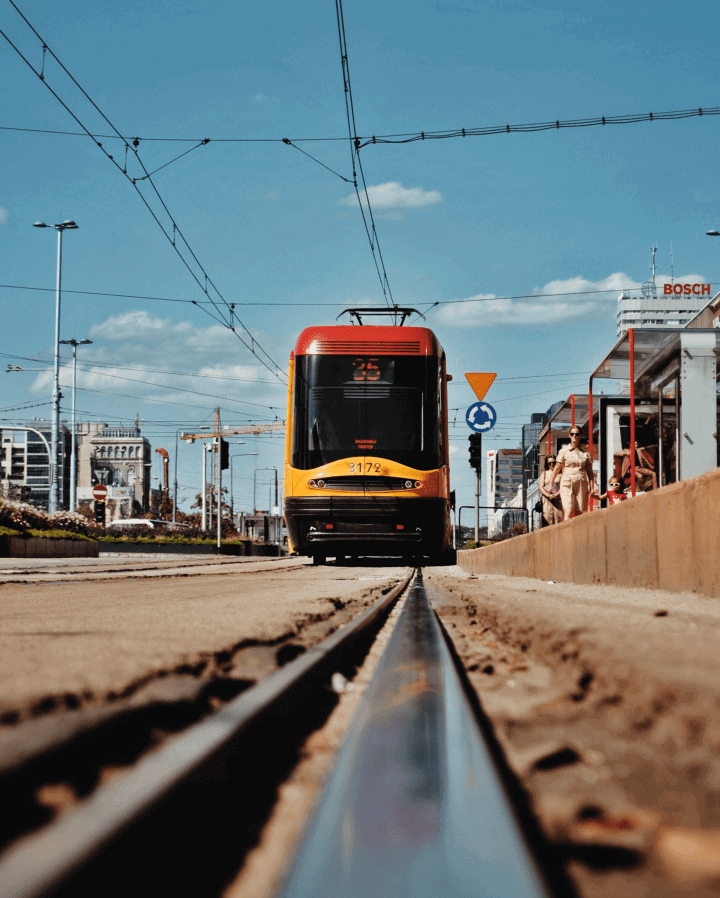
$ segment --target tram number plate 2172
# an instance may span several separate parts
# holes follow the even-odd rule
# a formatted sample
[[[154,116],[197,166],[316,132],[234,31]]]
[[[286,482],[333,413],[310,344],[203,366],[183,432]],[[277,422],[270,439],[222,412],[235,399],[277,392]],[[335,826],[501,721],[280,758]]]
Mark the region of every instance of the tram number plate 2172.
[[[366,473],[370,473],[371,471],[378,472],[380,471],[380,463],[357,461],[359,462],[349,462],[350,473],[355,473],[359,474]],[[364,470],[362,469],[364,464]]]

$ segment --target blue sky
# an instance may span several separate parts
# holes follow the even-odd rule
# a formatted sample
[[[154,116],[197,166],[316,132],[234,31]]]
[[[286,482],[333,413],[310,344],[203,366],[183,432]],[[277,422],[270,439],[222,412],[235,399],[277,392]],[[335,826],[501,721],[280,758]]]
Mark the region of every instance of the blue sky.
[[[464,412],[474,399],[463,372],[497,371],[488,399],[501,416],[484,447],[518,446],[522,422],[573,391],[586,393],[588,375],[614,344],[618,289],[637,287],[649,276],[650,246],[657,243],[658,280],[669,279],[672,242],[675,279],[720,282],[720,242],[704,235],[719,224],[717,146],[720,116],[369,146],[360,151],[392,294],[397,303],[425,310],[449,357],[453,480],[461,505],[473,502]],[[207,137],[211,140],[154,174],[152,181],[204,270],[264,350],[283,368],[302,327],[331,321],[348,304],[383,304],[378,279],[351,185],[281,140],[287,137],[336,173],[352,177],[334,3],[141,2],[137,0],[15,0],[18,7],[96,105],[126,138],[140,137],[138,154],[151,173]],[[32,222],[75,220],[80,228],[64,235],[62,337],[94,341],[79,351],[79,418],[131,423],[138,414],[153,445],[174,453],[175,431],[210,424],[216,404],[228,425],[285,417],[285,388],[230,331],[192,303],[206,298],[130,183],[90,138],[40,132],[80,132],[80,128],[45,85],[49,85],[95,136],[114,132],[48,53],[42,82],[0,36],[0,315],[0,362],[38,367],[52,359],[56,233],[32,228]],[[345,0],[344,17],[358,133],[366,137],[718,106],[716,42],[720,13],[707,2],[534,2],[382,3]],[[0,418],[13,422],[50,414],[50,376],[45,372],[3,374]],[[235,505],[251,508],[253,467],[282,467],[282,438],[254,437],[233,452],[259,452],[234,463]],[[0,28],[39,72],[43,46],[7,0],[0,0]],[[181,449],[178,479],[188,497],[199,489],[201,454],[198,444]],[[136,186],[171,233],[170,219],[147,181]],[[123,168],[124,148],[118,139],[97,137]],[[69,375],[63,368],[64,408],[69,410]],[[136,178],[144,174],[131,154],[127,172]]]

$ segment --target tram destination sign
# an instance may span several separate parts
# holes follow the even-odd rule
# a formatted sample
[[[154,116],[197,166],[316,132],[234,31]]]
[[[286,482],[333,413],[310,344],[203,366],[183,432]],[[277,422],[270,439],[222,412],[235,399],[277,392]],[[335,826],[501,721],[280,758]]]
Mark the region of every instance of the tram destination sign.
[[[466,421],[471,430],[477,433],[483,433],[492,429],[497,421],[497,414],[495,410],[489,403],[481,401],[475,403],[468,408],[466,414]]]

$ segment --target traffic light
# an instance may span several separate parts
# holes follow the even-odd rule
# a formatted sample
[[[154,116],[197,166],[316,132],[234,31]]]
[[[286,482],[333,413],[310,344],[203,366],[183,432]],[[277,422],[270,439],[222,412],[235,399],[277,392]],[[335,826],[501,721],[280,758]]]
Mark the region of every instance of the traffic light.
[[[481,469],[482,463],[482,435],[479,433],[473,433],[468,438],[470,442],[469,451],[469,460],[470,466],[478,470]]]
[[[220,462],[221,470],[226,470],[229,466],[229,445],[227,440],[220,438]]]

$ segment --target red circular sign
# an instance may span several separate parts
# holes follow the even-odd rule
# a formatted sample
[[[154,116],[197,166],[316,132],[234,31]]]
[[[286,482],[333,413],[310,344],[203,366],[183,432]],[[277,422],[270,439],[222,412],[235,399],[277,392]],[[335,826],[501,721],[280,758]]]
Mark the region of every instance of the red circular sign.
[[[97,484],[93,489],[93,496],[95,500],[102,501],[107,497],[108,489],[107,485],[101,484]]]

